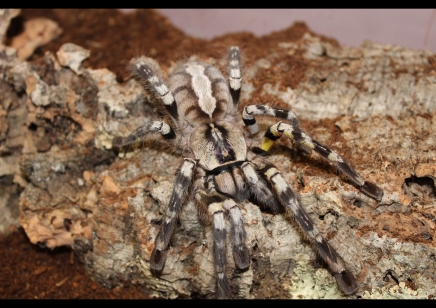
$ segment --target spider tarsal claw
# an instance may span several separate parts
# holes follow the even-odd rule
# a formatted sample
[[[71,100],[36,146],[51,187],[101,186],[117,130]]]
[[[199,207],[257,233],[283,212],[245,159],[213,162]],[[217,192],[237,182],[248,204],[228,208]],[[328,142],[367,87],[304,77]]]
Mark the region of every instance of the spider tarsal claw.
[[[150,269],[153,274],[157,275],[161,275],[165,265],[166,259],[166,253],[163,251],[159,251],[161,250],[154,249],[151,256],[150,265]]]
[[[364,185],[360,186],[359,189],[361,192],[370,197],[380,202],[383,196],[383,190],[373,183],[366,181],[365,181]]]
[[[355,293],[358,289],[358,285],[355,278],[352,274],[352,273],[347,270],[345,270],[340,273],[334,275],[341,289],[346,295],[350,295]]]

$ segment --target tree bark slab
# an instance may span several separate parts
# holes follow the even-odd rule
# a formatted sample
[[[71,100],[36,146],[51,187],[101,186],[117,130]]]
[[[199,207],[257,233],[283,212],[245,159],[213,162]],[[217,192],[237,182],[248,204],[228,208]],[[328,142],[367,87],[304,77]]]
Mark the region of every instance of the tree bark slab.
[[[287,141],[280,142],[267,158],[282,171],[285,178],[301,196],[301,201],[322,233],[343,258],[359,281],[359,291],[350,298],[433,298],[436,293],[435,182],[436,174],[436,57],[433,53],[366,41],[359,48],[339,47],[308,33],[296,41],[280,40],[267,56],[245,61],[242,104],[265,103],[292,109],[300,119],[303,129],[315,139],[330,146],[349,161],[362,176],[384,189],[384,196],[378,203],[362,194],[315,154],[302,155]],[[200,223],[194,203],[188,202],[184,207],[168,253],[165,269],[159,278],[150,273],[149,262],[155,239],[171,193],[175,172],[183,158],[155,142],[129,152],[115,153],[110,143],[115,136],[125,136],[146,121],[158,117],[150,97],[134,79],[120,85],[110,70],[83,68],[80,63],[90,54],[80,46],[72,44],[62,47],[56,55],[48,53],[38,65],[19,60],[12,47],[0,46],[0,66],[2,94],[0,134],[0,173],[21,188],[6,193],[19,195],[19,221],[32,242],[52,248],[64,245],[70,245],[84,263],[89,274],[104,286],[111,287],[129,281],[144,285],[156,297],[214,297],[215,281],[212,247],[211,228]],[[241,206],[251,259],[250,268],[244,272],[235,271],[231,251],[228,260],[233,297],[240,298],[344,298],[334,278],[317,260],[314,250],[299,231],[291,218],[263,213],[253,204],[245,201]],[[0,203],[0,212],[6,217],[18,205]],[[204,59],[219,66],[220,59]],[[232,44],[238,44],[236,35]]]

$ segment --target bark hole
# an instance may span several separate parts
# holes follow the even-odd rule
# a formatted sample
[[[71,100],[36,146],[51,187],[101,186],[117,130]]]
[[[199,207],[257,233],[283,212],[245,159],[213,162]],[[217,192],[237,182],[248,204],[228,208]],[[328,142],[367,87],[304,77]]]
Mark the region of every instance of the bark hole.
[[[418,177],[413,175],[410,177],[405,179],[405,183],[403,186],[405,193],[406,194],[410,193],[418,197],[423,197],[427,196],[435,199],[436,193],[436,188],[434,179],[429,176]]]

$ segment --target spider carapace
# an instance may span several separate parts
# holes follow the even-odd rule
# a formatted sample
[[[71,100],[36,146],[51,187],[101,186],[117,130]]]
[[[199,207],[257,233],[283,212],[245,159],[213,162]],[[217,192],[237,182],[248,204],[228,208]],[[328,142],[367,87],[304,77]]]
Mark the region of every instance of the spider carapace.
[[[165,121],[149,121],[125,138],[118,137],[113,140],[114,147],[124,147],[156,134],[169,144],[187,154],[176,175],[171,197],[156,239],[150,262],[151,271],[158,276],[164,269],[168,247],[179,214],[188,197],[187,190],[201,213],[208,213],[212,222],[214,260],[216,273],[216,298],[230,297],[226,274],[226,251],[227,233],[225,219],[229,219],[231,242],[235,267],[245,271],[250,265],[250,254],[245,242],[246,237],[239,203],[247,199],[270,213],[290,213],[331,271],[345,294],[353,294],[359,288],[356,279],[340,256],[323,237],[301,204],[295,192],[286,182],[278,169],[264,158],[276,140],[283,136],[292,139],[298,147],[308,153],[313,150],[347,177],[361,192],[378,201],[382,199],[383,191],[374,184],[365,180],[336,152],[312,138],[301,129],[293,112],[260,104],[246,106],[243,110],[241,119],[238,113],[239,96],[242,83],[240,49],[234,46],[228,50],[228,81],[215,66],[197,61],[183,63],[163,81],[159,65],[152,58],[140,57],[132,60],[132,70],[135,76],[144,83],[145,87],[163,103],[169,119]],[[266,130],[259,146],[251,146],[251,137],[259,133],[256,116],[270,116],[279,120]]]

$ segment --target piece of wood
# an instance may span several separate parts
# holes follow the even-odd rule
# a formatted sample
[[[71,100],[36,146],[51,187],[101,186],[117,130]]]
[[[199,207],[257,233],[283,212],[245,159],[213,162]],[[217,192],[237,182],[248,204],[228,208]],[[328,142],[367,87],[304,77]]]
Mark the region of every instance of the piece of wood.
[[[362,194],[315,154],[305,156],[292,149],[289,141],[280,142],[268,158],[281,170],[285,178],[301,196],[301,200],[317,226],[343,258],[358,279],[361,288],[350,298],[432,298],[435,293],[435,225],[436,116],[436,57],[433,53],[366,41],[358,48],[340,47],[308,33],[296,41],[278,40],[267,56],[246,59],[243,73],[242,104],[265,103],[292,109],[297,115],[304,130],[314,138],[330,146],[349,161],[361,175],[384,189],[383,199],[378,203]],[[70,244],[94,278],[103,285],[111,287],[128,280],[146,286],[156,297],[214,297],[215,281],[210,226],[202,226],[192,201],[186,204],[180,216],[162,276],[157,278],[150,273],[149,261],[155,238],[171,192],[175,172],[182,158],[154,143],[120,157],[110,148],[114,136],[125,136],[150,117],[156,110],[149,96],[134,79],[120,85],[110,70],[85,68],[80,65],[87,53],[78,46],[69,46],[59,51],[64,59],[71,59],[81,50],[78,61],[58,61],[59,55],[47,53],[38,69],[18,60],[11,47],[2,46],[0,60],[1,82],[16,108],[8,108],[2,99],[0,115],[7,120],[8,129],[2,129],[3,151],[11,144],[21,146],[22,153],[0,156],[0,164],[10,159],[6,173],[25,188],[20,197],[20,223],[33,243],[41,243],[51,248]],[[251,259],[250,268],[244,272],[235,271],[230,249],[228,260],[233,296],[237,298],[344,298],[335,280],[317,261],[314,250],[290,218],[263,213],[253,204],[245,201],[241,206]],[[220,65],[219,59],[204,59]],[[249,46],[244,46],[242,52],[250,53]],[[239,44],[237,35],[231,44]],[[12,121],[18,113],[20,121]]]

